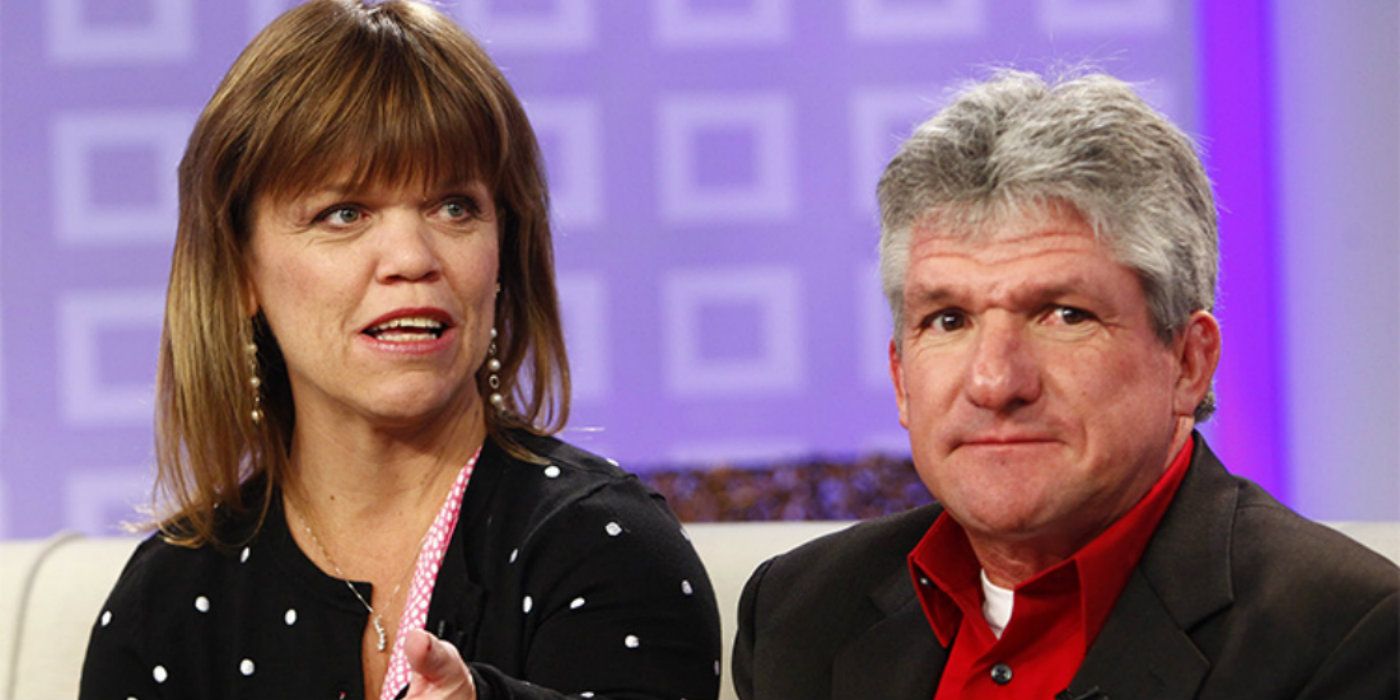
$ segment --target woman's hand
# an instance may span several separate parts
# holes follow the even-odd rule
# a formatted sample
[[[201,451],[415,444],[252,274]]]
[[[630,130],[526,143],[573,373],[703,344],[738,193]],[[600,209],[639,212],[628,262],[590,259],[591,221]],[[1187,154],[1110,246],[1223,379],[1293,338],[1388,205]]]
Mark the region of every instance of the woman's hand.
[[[409,635],[404,644],[404,651],[411,670],[409,691],[404,700],[476,700],[475,686],[467,666],[454,646],[420,629],[409,630]]]

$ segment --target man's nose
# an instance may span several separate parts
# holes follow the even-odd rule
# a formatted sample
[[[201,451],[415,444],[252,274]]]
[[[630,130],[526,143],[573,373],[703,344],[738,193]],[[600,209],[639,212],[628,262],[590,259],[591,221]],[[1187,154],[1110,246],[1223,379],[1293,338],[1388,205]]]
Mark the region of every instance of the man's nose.
[[[403,281],[432,281],[441,274],[441,262],[430,224],[415,212],[393,212],[384,216],[378,237],[379,253],[378,277],[381,282],[389,283]]]
[[[1035,402],[1041,394],[1041,374],[1038,360],[1022,326],[1013,319],[989,319],[981,328],[976,339],[965,388],[968,399],[980,408],[1000,413],[1011,411],[1021,406]]]

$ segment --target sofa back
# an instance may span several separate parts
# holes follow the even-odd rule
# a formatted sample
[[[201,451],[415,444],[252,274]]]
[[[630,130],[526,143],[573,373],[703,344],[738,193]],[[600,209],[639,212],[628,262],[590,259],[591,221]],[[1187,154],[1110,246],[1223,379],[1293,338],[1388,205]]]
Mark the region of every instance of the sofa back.
[[[53,700],[76,698],[81,665],[90,631],[113,584],[139,540],[135,538],[89,538],[69,532],[44,540],[0,540],[0,700]],[[727,667],[739,595],[749,574],[766,558],[848,524],[843,522],[768,522],[760,523],[687,524],[686,530],[706,566],[716,590],[724,634],[724,673],[721,698],[734,698]]]
[[[0,673],[0,700],[54,700],[77,697],[79,675],[89,632],[110,589],[138,541],[133,538],[88,538],[74,534],[61,534],[45,540],[0,541]],[[690,523],[686,529],[712,579],[721,612],[724,646],[721,699],[734,699],[729,672],[730,649],[735,632],[738,600],[747,577],[765,559],[844,526],[847,522]],[[1396,562],[1400,562],[1400,523],[1392,522],[1335,523],[1331,525]]]

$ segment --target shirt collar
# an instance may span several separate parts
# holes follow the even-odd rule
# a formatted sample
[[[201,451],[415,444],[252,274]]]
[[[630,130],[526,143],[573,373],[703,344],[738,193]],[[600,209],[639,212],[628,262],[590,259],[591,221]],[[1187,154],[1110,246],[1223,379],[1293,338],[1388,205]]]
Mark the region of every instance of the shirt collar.
[[[1077,593],[1079,619],[1084,628],[1086,645],[1090,643],[1106,620],[1187,471],[1194,448],[1194,438],[1190,436],[1158,481],[1136,504],[1073,555],[1016,586],[1016,594],[1064,593],[1063,586],[1070,585]],[[945,512],[941,513],[908,556],[908,561],[920,602],[941,645],[948,648],[965,615],[981,615],[980,566],[962,527]]]

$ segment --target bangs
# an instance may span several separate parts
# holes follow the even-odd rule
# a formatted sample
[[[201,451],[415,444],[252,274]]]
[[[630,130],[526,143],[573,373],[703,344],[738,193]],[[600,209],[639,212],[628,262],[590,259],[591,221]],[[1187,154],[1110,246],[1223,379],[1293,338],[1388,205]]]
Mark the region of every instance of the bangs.
[[[480,69],[479,49],[453,27],[405,25],[414,18],[373,11],[345,22],[344,33],[319,28],[317,40],[307,42],[287,62],[298,66],[273,79],[265,97],[273,101],[274,118],[259,120],[270,127],[263,138],[254,138],[250,162],[248,201],[253,197],[292,198],[331,184],[357,192],[372,187],[431,187],[446,183],[481,181],[494,196],[507,159],[508,130],[503,107],[489,92],[491,76]],[[415,32],[448,33],[456,36],[418,37]]]

